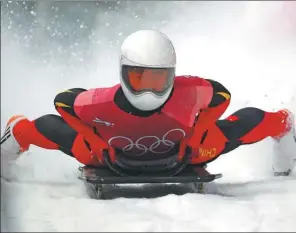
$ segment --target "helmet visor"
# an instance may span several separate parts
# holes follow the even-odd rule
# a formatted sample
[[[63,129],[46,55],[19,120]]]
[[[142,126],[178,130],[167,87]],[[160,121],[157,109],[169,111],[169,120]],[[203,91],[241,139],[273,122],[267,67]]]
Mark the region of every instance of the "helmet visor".
[[[161,95],[167,91],[171,86],[173,84],[175,72],[175,68],[169,67],[171,68],[158,68],[130,66],[124,65],[122,68],[122,77],[128,88],[135,94],[139,94],[147,91],[151,91],[157,95]]]

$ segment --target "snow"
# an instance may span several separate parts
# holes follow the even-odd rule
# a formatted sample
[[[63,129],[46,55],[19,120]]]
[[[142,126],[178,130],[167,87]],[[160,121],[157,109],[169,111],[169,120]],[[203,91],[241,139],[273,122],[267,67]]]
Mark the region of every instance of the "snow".
[[[118,81],[116,68],[118,63],[116,50],[125,36],[129,33],[142,27],[155,27],[167,33],[173,39],[178,55],[178,74],[194,74],[218,80],[232,91],[232,102],[225,116],[242,107],[253,106],[269,111],[273,111],[284,107],[289,108],[296,113],[296,35],[288,23],[296,20],[292,13],[288,19],[281,15],[282,2],[176,2],[132,3],[116,2],[117,7],[128,4],[128,8],[120,8],[115,12],[104,8],[96,9],[107,13],[95,15],[90,3],[82,3],[78,6],[74,6],[65,11],[66,3],[53,3],[61,5],[53,7],[40,3],[36,10],[29,4],[26,9],[28,13],[26,22],[20,6],[1,6],[3,21],[1,29],[2,42],[1,55],[1,133],[3,133],[6,120],[13,114],[23,114],[32,119],[48,113],[56,114],[52,102],[56,93],[67,88],[76,87],[90,88],[94,86],[112,85]],[[209,171],[224,174],[223,178],[206,185],[206,194],[194,194],[186,185],[124,185],[112,188],[108,191],[107,200],[89,200],[83,185],[77,178],[79,164],[71,158],[55,151],[45,151],[33,146],[29,152],[20,157],[11,167],[11,176],[15,181],[11,183],[1,180],[1,231],[66,231],[70,232],[93,231],[152,232],[156,231],[181,232],[214,231],[245,232],[264,231],[281,232],[296,231],[296,171],[289,177],[273,177],[271,169],[271,138],[255,144],[241,147],[209,164]],[[46,10],[56,15],[54,23],[41,12]],[[280,20],[271,27],[267,22],[276,17]],[[76,12],[80,19],[73,19],[69,22],[70,15]],[[36,26],[36,20],[40,21],[44,28]],[[264,17],[260,18],[262,12]]]

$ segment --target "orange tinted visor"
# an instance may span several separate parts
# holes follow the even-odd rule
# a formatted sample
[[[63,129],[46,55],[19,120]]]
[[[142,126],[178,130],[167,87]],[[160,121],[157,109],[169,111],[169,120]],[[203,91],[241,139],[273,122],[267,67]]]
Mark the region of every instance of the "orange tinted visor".
[[[157,93],[162,93],[166,91],[171,85],[174,77],[174,68],[150,68],[138,67],[124,66],[122,72],[123,77],[127,85],[128,86],[129,86],[132,91],[137,92],[149,91]]]

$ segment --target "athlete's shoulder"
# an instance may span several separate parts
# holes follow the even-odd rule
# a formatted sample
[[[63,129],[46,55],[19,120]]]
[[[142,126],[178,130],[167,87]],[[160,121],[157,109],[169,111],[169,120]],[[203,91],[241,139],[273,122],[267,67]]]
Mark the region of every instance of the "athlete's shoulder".
[[[80,93],[77,97],[75,101],[75,105],[78,106],[94,105],[111,101],[114,99],[115,92],[116,92],[120,85],[119,84],[109,87],[101,87],[88,89],[87,91]]]
[[[181,76],[176,76],[175,81],[175,86],[186,87],[211,87],[211,83],[206,79],[198,76],[188,75],[179,75]]]
[[[211,84],[207,79],[197,76],[188,75],[184,75],[182,76],[177,76],[175,79],[175,85],[174,85],[176,93],[181,93],[184,98],[185,94],[187,99],[191,98],[193,100],[194,104],[199,103],[199,107],[202,108],[208,106],[213,95],[213,88]]]

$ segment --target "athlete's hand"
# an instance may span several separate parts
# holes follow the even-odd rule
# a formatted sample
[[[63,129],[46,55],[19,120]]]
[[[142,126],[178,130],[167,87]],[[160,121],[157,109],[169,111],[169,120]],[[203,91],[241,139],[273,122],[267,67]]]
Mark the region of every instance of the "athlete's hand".
[[[178,158],[180,161],[184,157],[187,147],[189,147],[193,150],[198,149],[205,139],[207,130],[211,125],[216,123],[214,122],[210,116],[211,112],[207,109],[203,109],[205,110],[201,111],[196,121],[194,126],[192,127],[192,131],[190,135],[186,137],[181,141],[179,149]]]
[[[104,164],[105,162],[104,155],[104,151],[107,151],[110,158],[113,163],[116,161],[116,150],[111,146],[107,147],[109,148],[103,148],[99,150],[94,151],[92,150],[91,152],[96,159],[101,163],[99,164]]]

